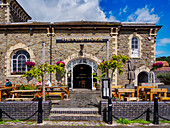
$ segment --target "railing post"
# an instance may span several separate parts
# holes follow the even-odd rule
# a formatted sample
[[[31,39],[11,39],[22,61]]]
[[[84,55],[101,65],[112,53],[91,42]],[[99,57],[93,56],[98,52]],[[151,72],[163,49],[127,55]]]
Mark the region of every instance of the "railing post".
[[[0,121],[2,121],[2,109],[0,109]]]
[[[108,124],[112,124],[112,97],[108,97]]]
[[[42,109],[42,97],[39,97],[38,100],[38,123],[42,123],[43,122],[42,117],[43,110]]]
[[[150,108],[148,108],[146,114],[146,121],[150,121]]]
[[[158,110],[158,98],[156,96],[154,99],[154,124],[159,124]]]

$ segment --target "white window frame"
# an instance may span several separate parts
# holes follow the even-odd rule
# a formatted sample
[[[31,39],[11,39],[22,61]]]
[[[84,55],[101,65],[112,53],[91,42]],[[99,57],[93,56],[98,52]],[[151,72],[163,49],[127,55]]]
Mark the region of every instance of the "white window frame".
[[[139,41],[138,37],[134,36],[133,38],[132,36],[131,45],[131,57],[139,57]],[[137,42],[137,43],[136,44],[136,42]]]
[[[134,33],[130,35],[128,39],[129,39],[129,57],[134,58],[141,58],[142,51],[141,53],[142,49],[142,37],[138,34],[135,32]],[[138,40],[138,49],[137,53],[138,51],[138,56],[136,55],[137,56],[133,55],[132,54],[132,39],[136,37]]]
[[[14,72],[19,72],[18,67],[19,63],[18,60],[19,62],[19,57],[22,56],[24,56],[26,61],[26,62],[30,60],[30,58],[26,58],[28,57],[26,55],[22,53],[22,54],[17,55],[17,57],[15,60],[13,57],[16,52],[15,52],[12,56],[11,61],[11,73],[14,73],[13,67],[14,69],[13,65],[13,61],[16,61],[16,71]],[[26,70],[25,71],[22,71],[22,68],[21,71],[20,73],[23,73],[28,70],[27,69],[27,67],[25,64],[26,68],[25,67]],[[20,51],[22,50],[18,50],[17,52]],[[22,66],[22,62],[21,60],[21,64]],[[27,51],[26,52],[29,54]],[[23,51],[25,51],[24,49]]]

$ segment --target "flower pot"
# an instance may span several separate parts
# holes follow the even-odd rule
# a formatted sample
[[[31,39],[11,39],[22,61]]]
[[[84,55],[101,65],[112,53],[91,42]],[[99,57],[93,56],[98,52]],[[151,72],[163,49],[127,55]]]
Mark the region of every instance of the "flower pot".
[[[96,90],[101,90],[100,86],[96,86]]]

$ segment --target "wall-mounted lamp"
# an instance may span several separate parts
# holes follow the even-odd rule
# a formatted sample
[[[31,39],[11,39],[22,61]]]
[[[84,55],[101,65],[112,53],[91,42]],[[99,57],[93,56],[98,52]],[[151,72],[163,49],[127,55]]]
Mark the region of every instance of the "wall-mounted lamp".
[[[80,44],[80,49],[82,52],[84,48],[84,44]]]
[[[80,49],[79,53],[82,57],[83,55],[84,44],[80,44]]]

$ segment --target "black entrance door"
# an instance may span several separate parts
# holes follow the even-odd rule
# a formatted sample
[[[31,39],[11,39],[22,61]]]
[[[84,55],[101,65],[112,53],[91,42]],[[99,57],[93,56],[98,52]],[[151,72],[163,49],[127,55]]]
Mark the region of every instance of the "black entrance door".
[[[75,66],[73,70],[73,88],[86,88],[91,89],[92,87],[92,80],[91,76],[92,70],[90,66],[84,64],[80,64],[80,65]]]
[[[144,72],[140,72],[138,76],[138,85],[139,87],[139,83],[148,83],[148,74]]]

